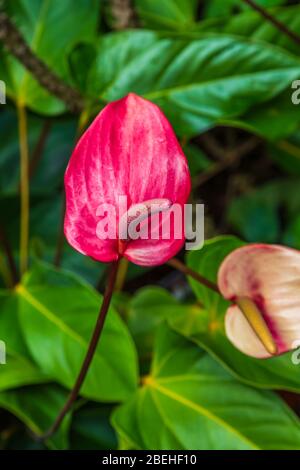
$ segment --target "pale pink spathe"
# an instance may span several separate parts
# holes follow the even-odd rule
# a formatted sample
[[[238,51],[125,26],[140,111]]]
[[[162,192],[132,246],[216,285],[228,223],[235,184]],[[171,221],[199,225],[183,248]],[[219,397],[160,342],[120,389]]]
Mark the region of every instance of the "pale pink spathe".
[[[159,108],[152,103],[134,94],[129,95],[108,105],[103,109],[80,139],[72,155],[65,174],[66,208],[64,229],[67,240],[77,251],[103,262],[115,261],[120,255],[117,240],[102,240],[97,237],[96,230],[98,221],[97,210],[101,204],[113,204],[117,209],[120,196],[127,196],[128,207],[154,199],[165,199],[183,206],[187,201],[190,191],[190,177],[186,159],[169,122]],[[123,255],[134,263],[147,266],[162,264],[176,254],[183,245],[184,239],[183,233],[181,239],[175,239],[172,235],[169,240],[133,240],[127,244]]]
[[[248,297],[255,303],[265,320],[277,346],[278,355],[293,349],[300,343],[300,252],[296,250],[277,245],[251,244],[235,250],[227,256],[221,265],[218,275],[218,286],[223,296],[233,302],[232,306],[228,308],[225,318],[225,328],[227,336],[236,347],[246,354],[258,358],[266,358],[270,356],[242,313],[238,306],[233,303],[239,297]]]

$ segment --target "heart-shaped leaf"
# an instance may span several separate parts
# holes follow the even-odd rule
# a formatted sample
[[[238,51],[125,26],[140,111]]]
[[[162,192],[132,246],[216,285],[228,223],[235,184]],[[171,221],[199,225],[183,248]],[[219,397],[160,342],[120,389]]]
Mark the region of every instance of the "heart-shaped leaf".
[[[10,291],[1,290],[0,293],[0,340],[4,350],[2,351],[6,363],[0,365],[0,391],[6,390],[27,385],[47,382],[50,380],[48,376],[40,370],[31,357],[23,337],[19,322],[18,313],[18,300],[16,295]]]
[[[103,298],[86,284],[71,274],[56,270],[48,266],[40,264],[25,276],[23,283],[17,289],[20,306],[20,319],[26,343],[31,353],[41,370],[63,385],[69,388],[73,387],[88,346],[101,304]],[[132,340],[125,325],[112,308],[110,308],[101,339],[81,391],[82,395],[95,400],[112,402],[123,400],[133,392],[137,383],[136,353]]]
[[[13,414],[23,422],[34,434],[39,435],[43,434],[51,425],[54,421],[58,413],[61,409],[67,397],[66,391],[56,385],[48,384],[47,385],[26,387],[18,390],[11,390],[0,393],[0,408],[4,408]],[[65,418],[57,432],[45,442],[51,449],[63,450],[68,448],[68,432],[70,424],[70,415]]]
[[[135,92],[155,102],[162,107],[180,135],[190,136],[198,134],[206,129],[227,119],[237,119],[248,111],[251,107],[268,102],[291,86],[292,81],[300,77],[300,60],[285,51],[267,44],[224,35],[204,35],[199,39],[189,39],[167,38],[153,32],[141,31],[131,31],[105,35],[99,40],[97,58],[89,73],[88,88],[90,95],[105,101],[115,100],[130,92]]]
[[[121,439],[122,445],[131,448],[160,450],[161,449],[193,449],[197,450],[210,449],[297,449],[300,444],[300,421],[274,393],[254,389],[238,382],[208,355],[196,345],[165,327],[160,329],[157,339],[154,358],[150,375],[144,378],[144,385],[129,402],[117,409],[113,417],[113,423]]]

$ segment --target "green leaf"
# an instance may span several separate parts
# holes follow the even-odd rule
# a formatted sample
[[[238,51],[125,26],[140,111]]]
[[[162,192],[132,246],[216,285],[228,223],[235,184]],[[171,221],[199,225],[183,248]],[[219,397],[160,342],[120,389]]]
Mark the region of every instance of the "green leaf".
[[[288,0],[256,0],[256,3],[260,5],[265,8],[269,8],[283,5],[288,2],[286,1]],[[251,9],[251,7],[249,6],[245,7]]]
[[[238,382],[216,362],[196,345],[166,328],[159,330],[156,345],[155,355],[152,366],[151,375],[144,379],[144,385],[129,402],[118,408],[113,416],[113,424],[121,438],[123,446],[142,449],[175,450],[232,449],[236,450],[249,449],[298,449],[300,442],[300,427],[298,419],[274,393],[254,389]]]
[[[219,267],[225,256],[235,249],[244,244],[237,238],[233,236],[220,236],[207,241],[202,249],[190,251],[187,257],[187,263],[189,267],[203,275],[207,279],[213,282],[217,282],[217,275]],[[198,282],[191,278],[188,279],[194,292],[198,300],[207,308],[214,307],[215,313],[219,308],[223,308],[227,306],[228,302],[222,298],[219,294],[207,288]]]
[[[70,448],[75,450],[95,450],[116,449],[117,445],[117,441],[115,432],[110,423],[109,420],[112,408],[108,406],[102,406],[94,404],[89,404],[75,412],[73,416],[70,437]]]
[[[241,15],[235,14],[237,10],[246,10],[245,15],[250,12],[253,13],[253,10],[245,3],[238,0],[210,0],[209,2],[205,2],[204,13],[207,18],[221,17],[223,25],[221,26],[227,25],[228,21],[232,18],[234,19],[239,17]],[[260,5],[265,8],[280,6],[285,4],[286,0],[256,0],[256,3]]]
[[[198,0],[165,0],[162,2],[159,0],[135,0],[136,9],[139,16],[145,26],[154,29],[162,29],[174,31],[188,30],[195,21],[197,9]]]
[[[16,388],[27,385],[39,384],[50,381],[49,377],[42,373],[34,363],[28,359],[20,356],[14,356],[8,354],[7,357],[6,364],[0,365],[0,391]]]
[[[95,38],[98,19],[99,4],[98,0],[77,0],[75,9],[73,0],[66,0],[54,3],[49,0],[16,0],[12,2],[7,2],[8,13],[24,37],[26,41],[35,54],[40,58],[55,72],[64,80],[68,79],[69,74],[67,60],[67,56],[73,47],[82,40],[87,40]],[[0,76],[6,82],[8,96],[17,102],[25,104],[34,111],[49,115],[61,113],[65,108],[64,104],[59,100],[51,95],[37,83],[35,79],[27,72],[21,64],[7,53],[1,61],[0,70]]]
[[[70,273],[56,270],[46,265],[38,264],[31,272],[26,275],[22,284],[18,286],[17,290],[20,302],[20,319],[26,342],[31,353],[37,363],[43,371],[61,384],[69,388],[73,387],[87,349],[103,298],[87,285]],[[83,396],[96,400],[110,402],[124,400],[135,390],[137,379],[136,354],[132,340],[125,325],[112,308],[110,308],[101,339],[81,391]]]
[[[98,285],[100,278],[105,278],[105,274],[106,266],[76,251],[66,243],[65,243],[62,260],[61,267],[70,271],[71,271],[81,277],[90,284],[95,287]],[[52,252],[52,257],[46,257],[47,261],[51,262],[54,258],[54,255],[56,251],[56,247]]]
[[[210,18],[221,17],[224,23],[225,21],[223,17],[230,17],[230,16],[234,11],[235,7],[239,7],[241,8],[243,7],[242,3],[238,0],[227,0],[225,3],[224,0],[210,0],[209,2],[205,2],[204,5],[204,14],[206,18]]]
[[[266,138],[271,141],[275,141],[288,137],[298,129],[300,121],[299,107],[293,104],[291,99],[292,91],[291,86],[278,96],[277,96],[269,102],[253,107],[238,120],[227,120],[225,124],[240,127]]]
[[[299,250],[300,248],[300,214],[296,216],[296,217],[288,226],[286,230],[283,238],[283,242],[287,245],[297,249]]]
[[[193,315],[187,318],[183,315],[174,319],[169,318],[170,325],[176,330],[205,349],[227,369],[242,381],[257,387],[288,390],[300,392],[300,378],[291,359],[291,352],[283,355],[265,360],[257,359],[245,355],[235,348],[226,337],[224,329],[224,316],[229,303],[218,294],[191,280],[191,284],[196,296],[203,304],[204,308],[193,309]],[[208,242],[202,250],[191,252],[188,257],[188,265],[192,268],[212,281],[216,282],[218,269],[225,256],[243,244],[239,240],[233,237],[219,237]]]
[[[271,182],[235,199],[229,206],[227,217],[229,222],[235,230],[239,232],[247,241],[275,243],[286,241],[286,232],[281,230],[282,222],[282,215],[283,213],[288,226],[287,231],[288,233],[300,211],[299,178],[294,179],[284,179]]]
[[[53,423],[58,413],[62,407],[67,397],[66,392],[56,385],[50,384],[46,384],[48,385],[27,387],[17,390],[13,390],[0,393],[0,407],[6,409],[18,418],[34,433],[39,435],[46,431]],[[62,423],[58,431],[50,438],[45,443],[52,449],[68,449],[68,433],[70,422],[70,416],[67,416]]]
[[[6,346],[7,353],[14,355],[21,355],[25,356],[28,355],[28,350],[24,341],[20,326],[18,315],[18,299],[14,292],[8,290],[0,290],[0,329],[1,335],[0,339],[5,342]]]
[[[115,100],[130,92],[142,95],[160,105],[170,119],[178,134],[188,137],[195,135],[226,119],[235,119],[243,115],[252,107],[269,101],[284,91],[300,73],[300,60],[286,52],[270,45],[222,35],[208,35],[196,40],[165,38],[161,35],[145,31],[131,31],[105,35],[99,42],[97,58],[90,72],[88,83],[89,92],[97,98],[106,101]]]
[[[268,104],[264,103],[251,109],[238,121],[227,121],[227,125],[234,125],[241,127],[258,134],[271,140],[275,140],[289,136],[299,127],[300,119],[299,108],[292,103],[291,98],[292,92],[291,83],[287,90],[274,98]],[[247,9],[247,11],[237,15],[233,15],[229,21],[220,21],[216,24],[209,24],[209,22],[204,22],[202,28],[207,24],[206,30],[212,30],[232,35],[247,37],[254,41],[263,41],[283,48],[298,56],[298,47],[296,43],[260,15],[254,11]],[[270,14],[287,26],[291,31],[300,34],[300,5],[296,5],[273,9]],[[273,5],[271,3],[265,6],[275,6],[276,0]]]
[[[31,358],[23,338],[18,317],[18,300],[16,295],[12,292],[11,291],[0,291],[0,340],[4,342],[5,347],[6,363],[0,365],[0,391],[6,390],[32,384],[43,383],[49,381],[49,377],[41,371],[38,368]]]
[[[89,43],[87,42],[78,44],[74,49],[73,48],[68,58],[69,63],[70,73],[75,84],[78,89],[82,91],[84,95],[87,91],[87,80],[88,74],[87,72],[95,59],[96,54],[96,50],[93,42]]]
[[[248,10],[240,14],[232,16],[231,20],[226,23],[222,30],[224,33],[243,36],[257,40],[265,41],[275,45],[277,45],[288,50],[296,55],[298,55],[299,48],[296,43],[272,24],[266,20],[258,13],[252,10]],[[292,6],[287,6],[270,10],[270,12],[277,20],[286,25],[289,30],[299,34],[300,32],[300,9],[299,5],[294,5]]]
[[[140,357],[148,357],[152,354],[155,333],[159,327],[169,315],[173,316],[183,312],[187,314],[188,306],[182,306],[172,295],[162,288],[153,286],[154,287],[144,287],[137,292],[132,299],[128,315],[128,326],[136,344]]]
[[[278,206],[278,193],[270,191],[268,187],[265,187],[260,190],[258,189],[238,198],[233,201],[229,207],[228,214],[228,219],[233,228],[237,230],[247,241],[252,242],[258,241],[268,243],[274,243],[279,239],[280,229],[280,223],[277,210]]]

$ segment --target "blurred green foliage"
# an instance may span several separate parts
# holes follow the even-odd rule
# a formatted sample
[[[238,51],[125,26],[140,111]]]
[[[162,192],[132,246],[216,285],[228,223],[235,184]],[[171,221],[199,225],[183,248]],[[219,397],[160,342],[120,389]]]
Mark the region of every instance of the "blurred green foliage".
[[[177,133],[188,159],[193,180],[192,201],[206,203],[207,237],[233,232],[236,236],[218,236],[187,256],[187,265],[214,282],[219,265],[228,253],[245,242],[281,243],[300,249],[300,202],[299,189],[300,165],[299,108],[291,102],[292,82],[300,77],[299,46],[240,0],[135,0],[131,1],[87,0],[68,0],[16,0],[3,2],[7,13],[35,54],[65,83],[80,91],[85,106],[80,115],[69,112],[66,103],[52,94],[0,43],[0,79],[6,83],[7,104],[0,107],[0,207],[1,245],[0,338],[7,344],[7,364],[0,367],[0,447],[10,449],[112,449],[300,449],[300,420],[274,390],[300,391],[300,378],[289,354],[263,361],[245,356],[234,348],[225,335],[223,323],[227,302],[193,280],[188,284],[180,278],[169,280],[170,271],[160,268],[150,271],[130,266],[124,292],[115,294],[101,341],[72,416],[67,417],[59,431],[43,445],[35,442],[26,429],[39,434],[52,423],[75,380],[101,303],[106,267],[77,253],[63,243],[60,268],[53,266],[59,244],[63,204],[63,175],[72,149],[80,133],[105,104],[133,91],[155,102],[163,109]],[[20,203],[20,178],[18,121],[16,108],[26,106],[30,163],[30,269],[16,286],[12,288],[3,240],[9,243],[15,262],[19,261]],[[291,30],[300,35],[300,4],[283,0],[256,1]],[[242,158],[236,149],[252,138],[256,144]]]

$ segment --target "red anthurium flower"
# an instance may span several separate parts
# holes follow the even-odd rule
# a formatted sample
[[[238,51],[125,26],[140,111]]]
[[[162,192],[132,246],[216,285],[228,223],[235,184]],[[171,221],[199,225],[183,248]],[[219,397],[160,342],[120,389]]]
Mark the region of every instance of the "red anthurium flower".
[[[300,252],[292,249],[275,245],[251,244],[235,250],[227,256],[221,265],[218,275],[218,286],[223,296],[234,303],[228,308],[225,318],[225,327],[228,338],[236,347],[246,354],[258,358],[265,358],[274,355],[279,355],[300,345]]]
[[[103,109],[80,139],[71,157],[65,176],[66,201],[65,234],[69,243],[80,252],[102,262],[115,261],[122,255],[136,264],[148,266],[162,264],[175,255],[184,242],[183,229],[180,237],[175,237],[172,229],[168,239],[158,236],[146,239],[133,239],[126,235],[120,239],[119,228],[126,229],[129,222],[135,221],[142,226],[147,224],[155,212],[168,211],[173,204],[179,204],[183,209],[190,192],[190,178],[187,162],[170,124],[159,108],[152,103],[134,94],[129,95],[108,105]],[[116,236],[104,237],[99,227],[105,214],[109,226],[107,231]],[[126,197],[127,207],[120,207],[120,198]],[[155,206],[156,210],[149,215],[151,206]]]

